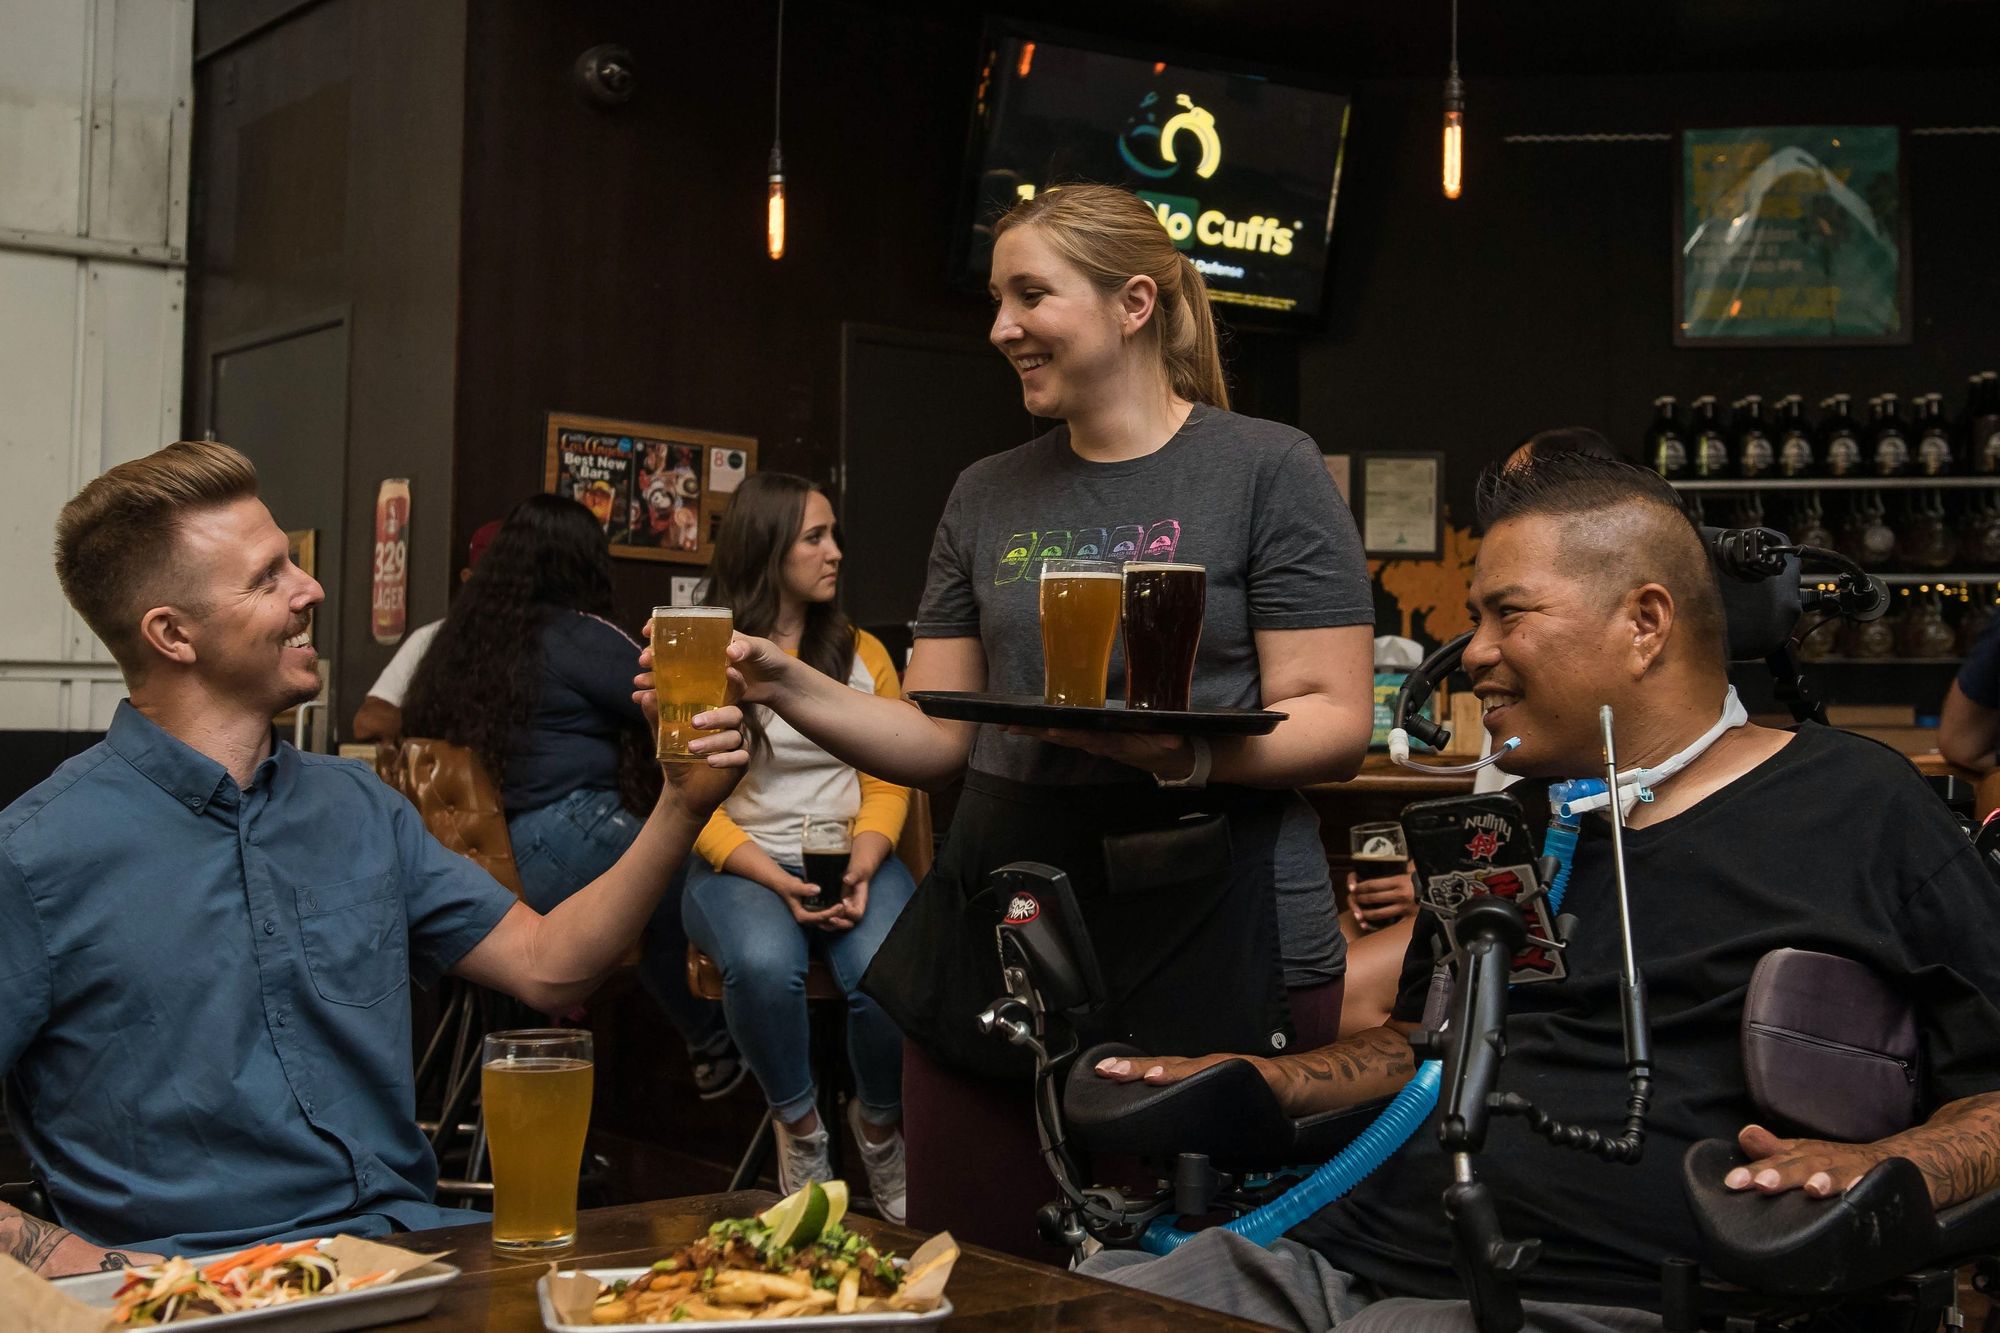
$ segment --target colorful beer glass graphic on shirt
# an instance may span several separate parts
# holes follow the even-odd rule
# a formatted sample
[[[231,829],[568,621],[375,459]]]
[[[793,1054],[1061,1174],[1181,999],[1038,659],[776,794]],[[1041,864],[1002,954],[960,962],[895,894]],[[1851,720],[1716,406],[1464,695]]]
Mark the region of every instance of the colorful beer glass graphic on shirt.
[[[1002,545],[994,579],[995,587],[1038,579],[1044,561],[1067,558],[1108,559],[1117,562],[1141,558],[1151,561],[1173,561],[1177,556],[1183,528],[1178,520],[1162,519],[1149,524],[1124,524],[1014,532]]]
[[[1177,551],[1181,535],[1181,525],[1177,520],[1163,519],[1151,525],[1147,532],[1144,549],[1145,558],[1154,561],[1172,561]]]

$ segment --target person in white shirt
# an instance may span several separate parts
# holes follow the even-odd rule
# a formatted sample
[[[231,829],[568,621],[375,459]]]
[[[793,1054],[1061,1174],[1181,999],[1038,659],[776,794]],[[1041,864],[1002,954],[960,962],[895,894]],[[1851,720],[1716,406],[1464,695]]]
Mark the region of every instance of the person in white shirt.
[[[369,690],[352,723],[351,736],[358,741],[391,742],[401,736],[403,703],[418,666],[444,622],[440,619],[411,630]],[[466,566],[459,571],[460,583],[466,582],[501,525],[493,519],[476,528],[469,542]]]
[[[749,722],[751,766],[731,801],[712,815],[690,860],[682,910],[688,935],[722,970],[728,1027],[772,1108],[781,1190],[832,1177],[829,1130],[818,1115],[803,981],[811,958],[823,957],[846,996],[848,1048],[858,1093],[847,1109],[876,1205],[888,1221],[904,1220],[905,1173],[901,1131],[901,1031],[859,984],[878,947],[916,889],[911,874],[893,852],[908,809],[908,789],[858,772],[819,748],[773,711],[758,706]],[[829,500],[804,478],[768,472],[749,477],[737,491],[717,537],[708,601],[733,610],[736,630],[770,640],[808,665],[863,693],[901,697],[896,670],[880,640],[852,626],[836,606],[841,555]],[[832,903],[816,900],[823,888],[807,879],[802,840],[808,818],[851,829],[851,847]]]

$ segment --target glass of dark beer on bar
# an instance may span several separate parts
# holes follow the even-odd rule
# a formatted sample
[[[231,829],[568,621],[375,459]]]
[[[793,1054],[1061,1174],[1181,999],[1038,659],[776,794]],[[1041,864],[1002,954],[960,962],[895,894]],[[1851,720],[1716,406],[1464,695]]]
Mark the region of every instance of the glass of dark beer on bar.
[[[1205,568],[1200,564],[1133,561],[1123,567],[1123,616],[1125,643],[1127,708],[1131,709],[1185,711],[1190,705],[1192,679],[1205,609]]]

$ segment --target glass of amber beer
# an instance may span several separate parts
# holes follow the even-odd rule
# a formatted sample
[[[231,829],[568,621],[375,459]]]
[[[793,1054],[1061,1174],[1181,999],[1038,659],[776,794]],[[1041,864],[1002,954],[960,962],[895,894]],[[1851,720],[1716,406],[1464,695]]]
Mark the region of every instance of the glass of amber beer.
[[[483,1039],[482,1102],[490,1148],[494,1184],[493,1249],[507,1254],[536,1255],[568,1250],[575,1242],[579,1172],[592,1101],[593,1079],[592,1040],[589,1031],[570,1029],[533,1029],[492,1033]]]
[[[725,704],[727,681],[726,649],[731,640],[734,620],[730,608],[705,606],[655,606],[651,620],[652,667],[659,719],[656,757],[663,762],[689,762],[697,758],[688,749],[689,742],[714,733],[691,726],[693,717]]]
[[[1110,658],[1119,628],[1121,585],[1118,566],[1110,561],[1053,559],[1045,561],[1041,572],[1039,612],[1045,664],[1045,703],[1099,708],[1105,705]]]
[[[1190,705],[1192,679],[1205,609],[1205,568],[1199,564],[1133,561],[1123,568],[1123,619],[1126,666],[1126,701],[1129,709],[1185,711]]]

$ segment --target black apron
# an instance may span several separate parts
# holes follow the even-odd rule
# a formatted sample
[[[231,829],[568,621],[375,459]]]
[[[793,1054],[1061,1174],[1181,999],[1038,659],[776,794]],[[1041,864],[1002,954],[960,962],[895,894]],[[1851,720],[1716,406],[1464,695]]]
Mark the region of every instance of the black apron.
[[[989,872],[1019,859],[1045,862],[1068,874],[1107,987],[1105,1005],[1076,1026],[1083,1045],[1121,1039],[1157,1055],[1194,1055],[1217,1051],[1275,1055],[1292,1041],[1276,917],[1274,860],[1287,793],[1229,786],[1187,790],[1132,784],[1073,786],[1031,785],[972,771],[933,867],[880,947],[861,986],[933,1059],[967,1073],[1014,1077],[1032,1072],[1028,1053],[977,1029],[975,1016],[1003,994],[994,930],[1006,909],[986,885]]]

